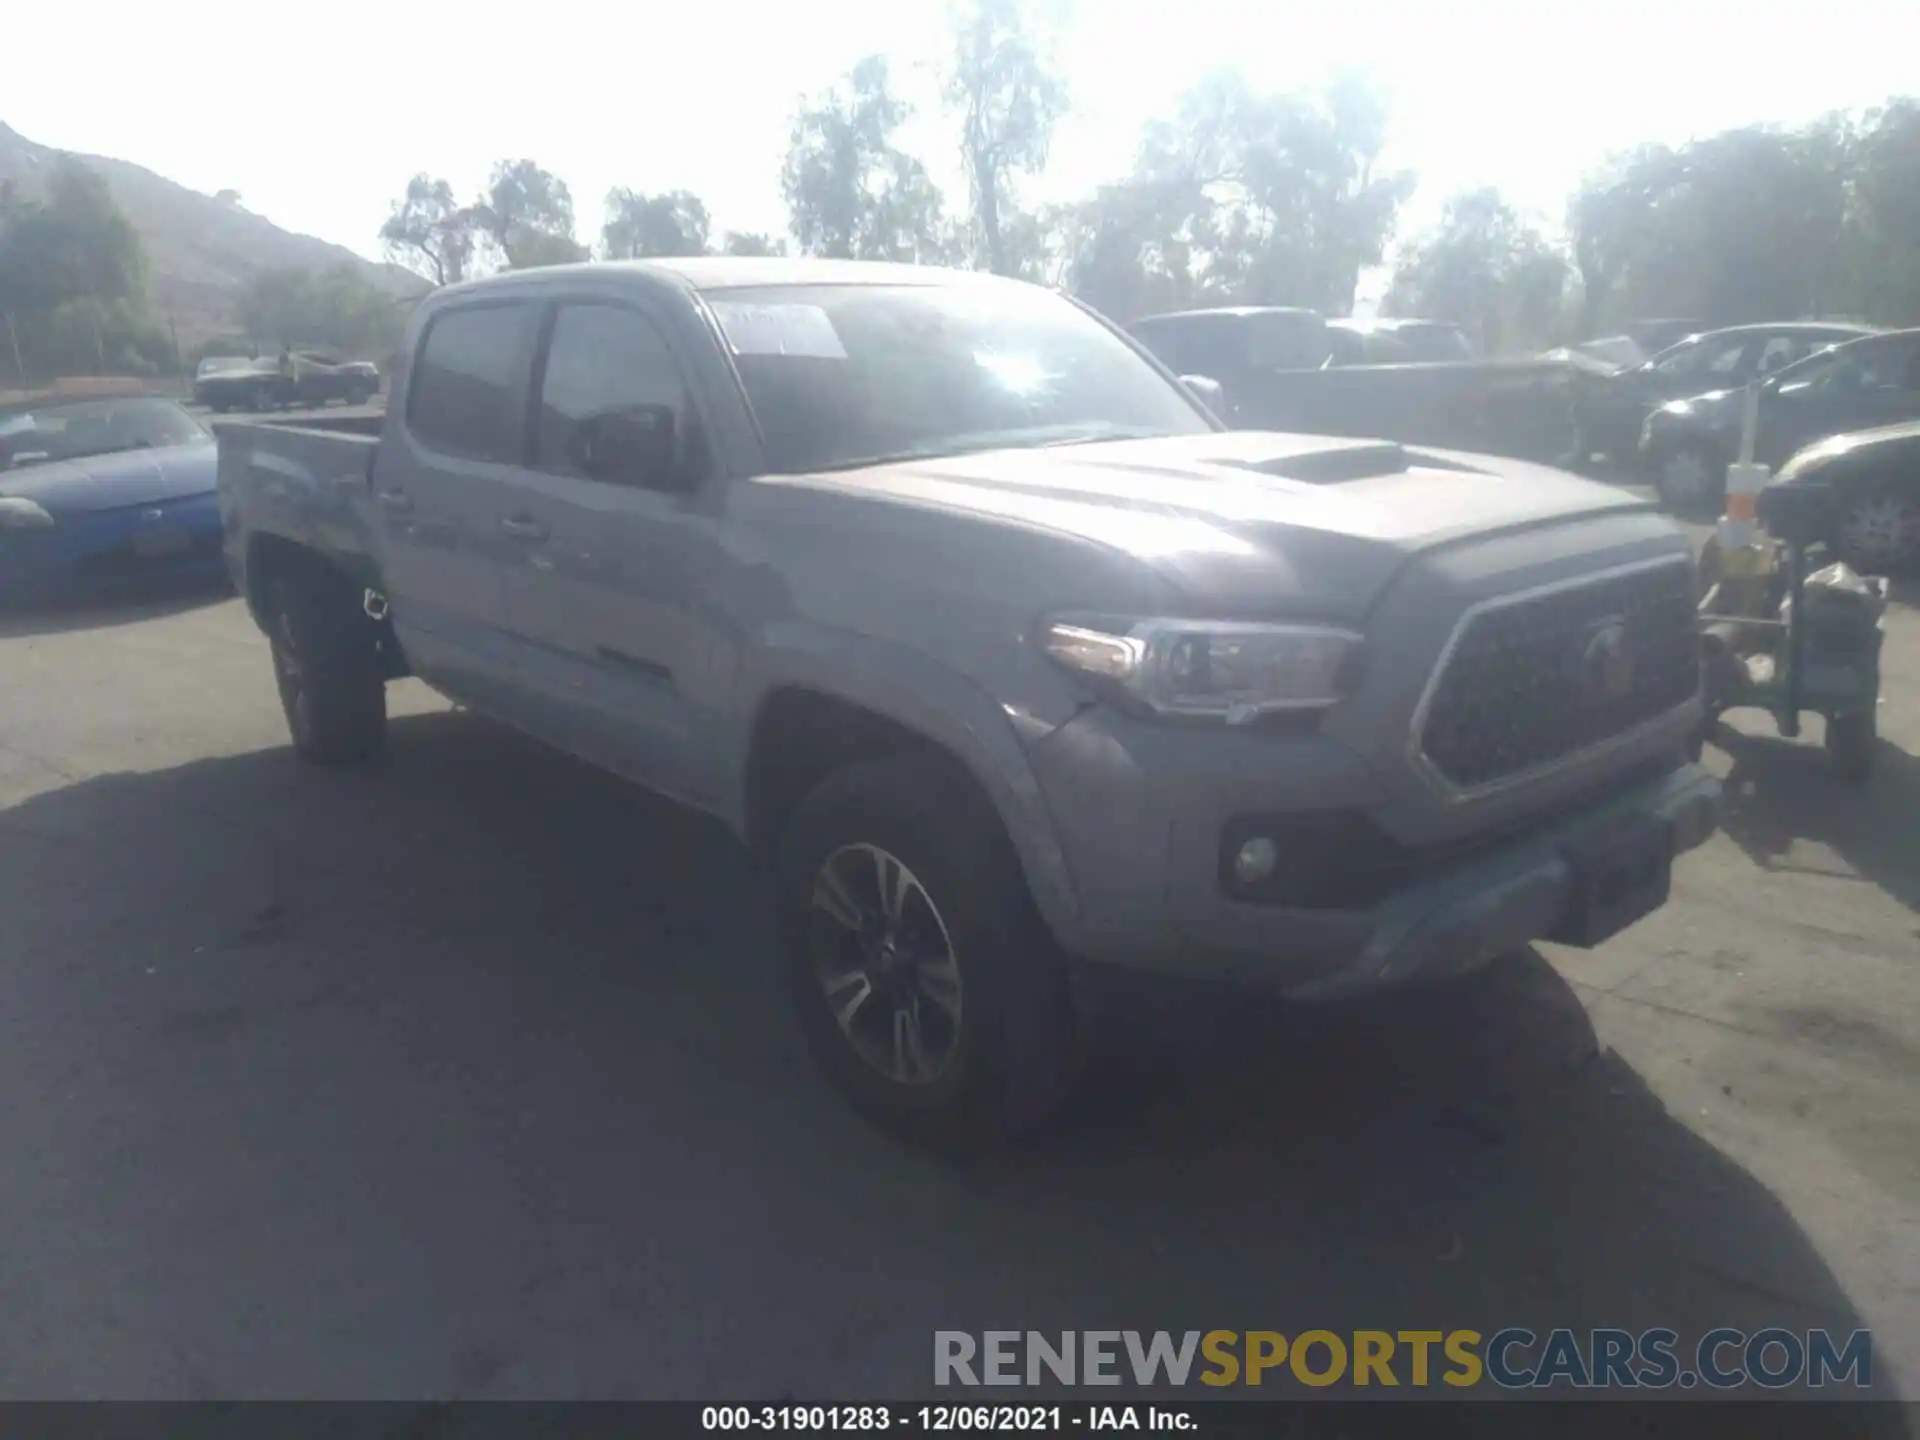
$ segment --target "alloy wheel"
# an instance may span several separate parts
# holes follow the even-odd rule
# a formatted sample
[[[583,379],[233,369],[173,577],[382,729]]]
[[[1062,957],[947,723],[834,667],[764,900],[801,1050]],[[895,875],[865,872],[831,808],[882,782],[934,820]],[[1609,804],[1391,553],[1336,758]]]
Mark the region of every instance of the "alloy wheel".
[[[832,852],[817,870],[810,904],[817,923],[809,940],[814,973],[832,1016],[849,1045],[869,1067],[899,1086],[928,1086],[944,1076],[958,1057],[962,1035],[962,979],[947,926],[925,886],[898,857],[873,844],[855,843]]]
[[[1893,565],[1909,559],[1920,546],[1920,502],[1896,495],[1875,495],[1860,498],[1847,506],[1835,524],[1835,540],[1843,553],[1870,567]]]

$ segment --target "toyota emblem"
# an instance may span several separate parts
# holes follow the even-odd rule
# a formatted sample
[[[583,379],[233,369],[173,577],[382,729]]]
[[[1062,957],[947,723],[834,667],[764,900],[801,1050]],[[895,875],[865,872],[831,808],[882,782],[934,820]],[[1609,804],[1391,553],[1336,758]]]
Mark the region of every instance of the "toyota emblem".
[[[1576,661],[1577,677],[1581,690],[1589,703],[1604,704],[1622,699],[1631,691],[1634,678],[1634,658],[1631,640],[1624,618],[1610,617],[1588,629]]]

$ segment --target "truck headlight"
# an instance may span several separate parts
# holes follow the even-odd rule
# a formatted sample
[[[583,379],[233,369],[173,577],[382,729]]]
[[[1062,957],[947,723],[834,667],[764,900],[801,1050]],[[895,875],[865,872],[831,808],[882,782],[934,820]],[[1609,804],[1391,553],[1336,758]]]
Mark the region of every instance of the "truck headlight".
[[[24,497],[12,497],[0,496],[0,531],[49,528],[54,524],[53,517],[39,504]]]
[[[1351,694],[1358,679],[1364,637],[1346,629],[1314,625],[1151,618],[1121,622],[1063,617],[1042,627],[1041,646],[1054,661],[1163,715],[1217,719],[1231,725],[1246,724],[1266,713],[1326,709]]]

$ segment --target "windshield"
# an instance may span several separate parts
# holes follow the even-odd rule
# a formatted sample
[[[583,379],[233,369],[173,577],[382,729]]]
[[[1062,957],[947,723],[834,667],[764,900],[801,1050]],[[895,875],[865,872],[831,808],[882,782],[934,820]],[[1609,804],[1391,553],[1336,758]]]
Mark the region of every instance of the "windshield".
[[[709,299],[729,342],[775,473],[798,473],[997,448],[1209,432],[1213,427],[1191,401],[1122,340],[1072,303],[1038,287],[972,283],[928,286],[784,286],[723,291]]]
[[[1402,326],[1393,332],[1393,336],[1415,360],[1436,362],[1470,360],[1474,358],[1472,343],[1464,332],[1452,326]]]
[[[183,409],[169,401],[145,397],[114,400],[94,400],[43,405],[0,417],[0,469],[77,459],[143,448],[162,448],[193,443],[210,437]]]

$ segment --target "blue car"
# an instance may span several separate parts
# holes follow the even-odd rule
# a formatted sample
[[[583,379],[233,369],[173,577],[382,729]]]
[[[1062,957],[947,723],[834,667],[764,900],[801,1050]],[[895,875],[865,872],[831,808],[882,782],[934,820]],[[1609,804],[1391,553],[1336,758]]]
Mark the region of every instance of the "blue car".
[[[0,605],[67,598],[95,598],[162,583],[217,582],[225,579],[216,489],[216,447],[211,434],[175,402],[151,396],[37,401],[0,410]]]

